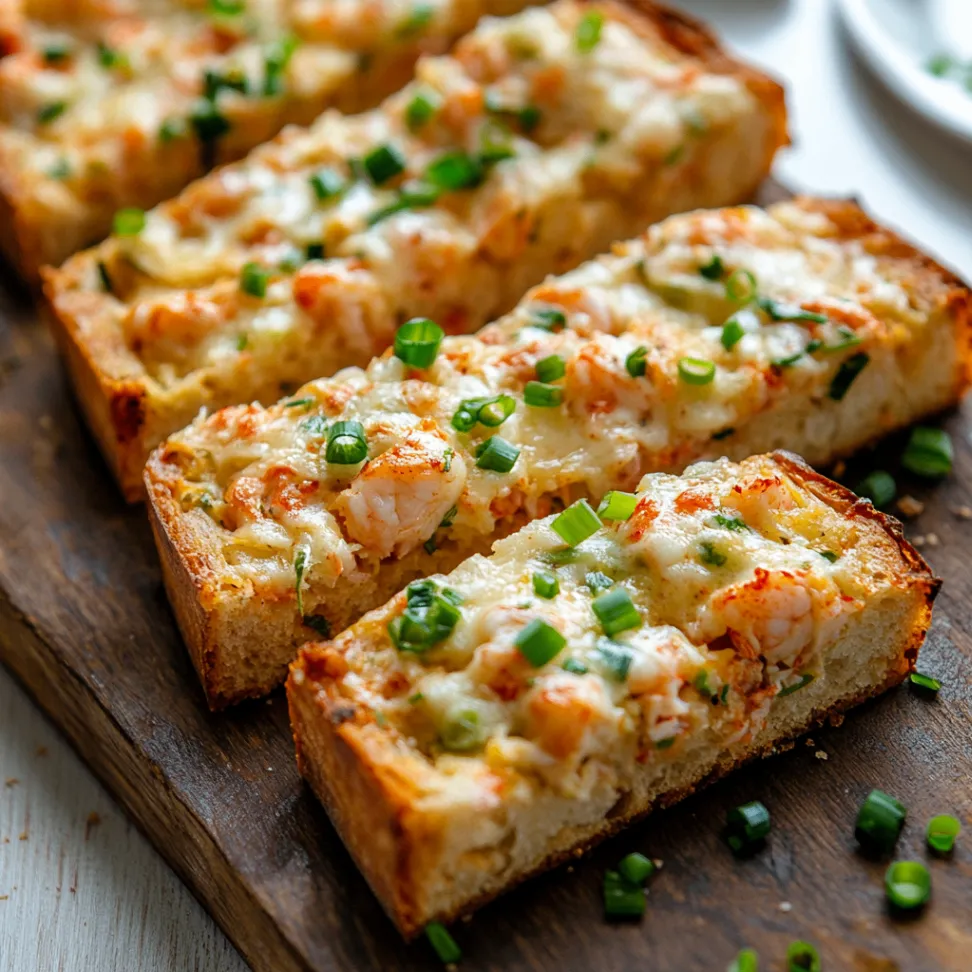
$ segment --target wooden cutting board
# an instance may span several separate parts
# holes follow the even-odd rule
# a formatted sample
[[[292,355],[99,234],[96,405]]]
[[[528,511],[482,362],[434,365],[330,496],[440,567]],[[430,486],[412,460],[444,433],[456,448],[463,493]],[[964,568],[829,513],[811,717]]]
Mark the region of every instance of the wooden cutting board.
[[[814,732],[791,752],[754,765],[607,843],[575,863],[529,882],[454,929],[465,954],[462,969],[721,972],[741,946],[757,948],[765,970],[783,970],[786,945],[803,938],[820,947],[826,972],[957,972],[972,969],[972,523],[957,511],[972,504],[972,412],[947,417],[958,450],[955,473],[935,488],[906,484],[927,506],[908,534],[926,537],[925,554],[946,581],[920,667],[943,681],[940,699],[926,702],[903,688],[850,714],[842,728]],[[283,693],[218,716],[209,714],[166,602],[144,510],[124,506],[76,410],[48,336],[26,297],[9,286],[0,289],[0,655],[259,972],[344,972],[436,968],[436,957],[422,940],[407,947],[387,920],[326,818],[296,774]],[[897,856],[925,860],[924,825],[934,813],[956,813],[967,826],[952,860],[930,860],[934,900],[920,920],[895,923],[884,911],[883,865],[856,854],[852,833],[857,806],[873,786],[889,791],[907,804],[910,815]],[[639,924],[610,925],[602,918],[600,883],[604,870],[633,849],[665,861],[652,883],[647,914]],[[719,837],[727,809],[756,798],[773,812],[773,833],[766,849],[750,861],[735,861]],[[901,442],[885,447],[893,458]]]

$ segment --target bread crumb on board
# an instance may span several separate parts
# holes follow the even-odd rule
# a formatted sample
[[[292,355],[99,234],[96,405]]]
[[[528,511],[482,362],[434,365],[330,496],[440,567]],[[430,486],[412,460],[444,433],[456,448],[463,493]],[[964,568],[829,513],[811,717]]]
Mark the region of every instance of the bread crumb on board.
[[[912,518],[919,516],[925,510],[925,504],[917,498],[910,495],[906,495],[899,498],[897,502],[898,511],[905,517]]]

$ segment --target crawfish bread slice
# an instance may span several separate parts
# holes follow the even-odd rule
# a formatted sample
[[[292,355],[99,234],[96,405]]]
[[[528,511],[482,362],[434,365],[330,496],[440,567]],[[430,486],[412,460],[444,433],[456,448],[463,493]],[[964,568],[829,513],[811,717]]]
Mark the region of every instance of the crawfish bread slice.
[[[552,272],[562,272],[675,211],[746,201],[767,174],[776,149],[786,140],[783,93],[773,82],[726,59],[706,32],[651,4],[561,2],[504,19],[486,19],[447,56],[421,61],[416,80],[373,112],[352,116],[326,114],[310,130],[291,130],[241,163],[213,174],[148,215],[141,231],[109,240],[48,275],[46,288],[70,370],[92,428],[129,499],[142,496],[141,471],[151,447],[192,420],[201,409],[257,400],[269,405],[287,391],[349,365],[363,365],[389,345],[398,324],[415,315],[432,316],[451,332],[471,332],[511,308],[527,289]]]
[[[574,508],[532,524],[496,545],[492,557],[474,556],[448,575],[418,581],[329,643],[306,646],[292,669],[287,689],[300,766],[386,910],[406,936],[432,920],[448,920],[658,807],[670,804],[748,759],[769,752],[823,719],[895,685],[911,670],[928,626],[938,584],[895,522],[786,452],[731,463],[727,459],[692,466],[682,475],[650,474],[632,495],[612,497],[614,518],[575,533]]]
[[[173,195],[213,165],[239,158],[289,123],[309,124],[327,107],[356,111],[373,107],[408,81],[421,52],[442,52],[484,14],[515,12],[524,6],[523,0],[434,0],[413,4],[399,0],[219,0],[192,2],[114,0],[61,3],[8,0],[0,8],[0,236],[0,247],[27,280],[36,281],[41,264],[53,264],[108,235],[115,212],[126,207],[147,208]]]
[[[955,401],[966,386],[972,296],[953,278],[873,223],[855,205],[804,199],[763,210],[742,208],[675,216],[601,259],[535,288],[511,314],[472,337],[446,337],[429,367],[412,368],[390,351],[367,367],[307,385],[274,407],[240,406],[202,418],[164,443],[147,466],[146,481],[171,598],[211,702],[216,705],[271,689],[312,627],[336,632],[416,578],[449,570],[502,535],[586,495],[596,500],[610,489],[631,489],[647,471],[679,472],[693,461],[725,455],[735,459],[787,447],[819,466]]]

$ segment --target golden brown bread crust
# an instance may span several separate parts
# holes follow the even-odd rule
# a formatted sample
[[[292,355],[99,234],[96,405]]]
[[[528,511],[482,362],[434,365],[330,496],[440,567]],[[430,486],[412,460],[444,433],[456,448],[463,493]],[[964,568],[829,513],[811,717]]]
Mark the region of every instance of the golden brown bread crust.
[[[331,669],[336,654],[326,645],[307,645],[292,666],[287,689],[299,770],[315,791],[388,914],[407,938],[416,935],[431,916],[423,912],[419,892],[441,852],[441,828],[434,815],[417,810],[421,779],[416,760],[337,689],[334,679],[343,673]],[[932,606],[941,582],[904,537],[900,523],[817,472],[792,453],[776,452],[772,457],[786,474],[842,515],[861,522],[874,538],[883,533],[900,559],[896,586],[915,599],[911,626],[864,690],[853,690],[823,707],[817,707],[779,736],[761,737],[743,752],[724,752],[712,767],[697,777],[640,805],[625,793],[604,820],[527,872],[513,874],[508,882],[435,917],[446,922],[475,909],[508,887],[557,864],[659,808],[669,806],[751,760],[789,748],[796,737],[827,720],[836,721],[844,711],[901,683],[915,667],[918,652],[931,621]]]
[[[41,273],[49,318],[58,343],[63,350],[69,374],[85,414],[128,502],[143,500],[142,469],[149,450],[175,428],[154,429],[150,397],[140,363],[124,342],[120,331],[108,321],[111,295],[92,293],[90,306],[84,306],[83,315],[73,313],[57,299],[76,282],[78,269],[71,260],[61,268],[44,267]],[[728,55],[708,28],[688,16],[648,0],[581,0],[609,10],[641,36],[652,37],[659,35],[676,49],[699,59],[713,73],[730,74],[742,80],[767,111],[772,122],[762,172],[768,173],[777,150],[789,143],[784,90],[777,82]],[[743,191],[739,200],[753,198],[763,177]],[[4,186],[0,169],[0,199]]]

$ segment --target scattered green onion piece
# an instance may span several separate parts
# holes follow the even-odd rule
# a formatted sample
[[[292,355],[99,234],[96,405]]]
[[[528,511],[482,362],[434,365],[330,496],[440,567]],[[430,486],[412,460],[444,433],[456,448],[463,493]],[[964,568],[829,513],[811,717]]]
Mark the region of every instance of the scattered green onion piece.
[[[768,298],[757,298],[757,306],[775,322],[802,322],[827,323],[828,319],[825,315],[805,310],[798,305],[794,305]]]
[[[712,281],[717,281],[722,279],[725,274],[725,267],[721,258],[718,254],[714,254],[710,260],[699,267],[699,273],[705,278]]]
[[[657,869],[652,860],[639,853],[632,853],[625,856],[618,865],[618,871],[625,880],[634,885],[644,886]]]
[[[931,892],[931,881],[929,871],[925,865],[916,861],[898,861],[891,864],[885,873],[885,886],[887,898],[892,907],[901,911],[911,911],[922,907],[928,902]]]
[[[211,14],[222,16],[236,16],[244,12],[245,8],[245,4],[244,0],[208,0],[208,9]]]
[[[631,376],[635,378],[645,376],[647,369],[647,359],[648,349],[644,346],[640,346],[627,355],[625,362],[626,369]]]
[[[71,166],[68,160],[63,157],[59,157],[54,163],[46,172],[48,177],[59,181],[67,179],[71,176]]]
[[[678,373],[680,378],[688,384],[700,386],[711,383],[715,376],[716,370],[715,363],[709,360],[689,357],[684,357],[678,360]]]
[[[110,294],[114,294],[113,283],[110,274],[106,265],[103,261],[97,261],[97,270],[101,284],[105,292]]]
[[[730,350],[742,339],[745,334],[745,330],[737,316],[734,315],[727,320],[723,326],[720,339],[723,346],[726,350]]]
[[[837,330],[839,340],[832,344],[826,344],[821,346],[822,351],[833,352],[856,346],[862,343],[862,338],[848,327],[841,325]]]
[[[956,62],[952,57],[946,54],[936,54],[930,58],[926,64],[926,71],[936,77],[942,78],[947,76],[954,69]]]
[[[67,110],[67,103],[63,101],[59,101],[50,103],[41,107],[38,111],[36,117],[38,124],[42,125],[46,125],[51,123]]]
[[[577,24],[575,35],[575,44],[578,51],[582,53],[590,53],[600,42],[603,25],[603,15],[597,10],[585,13]]]
[[[439,737],[443,747],[450,751],[463,752],[479,748],[484,740],[484,728],[481,724],[479,712],[475,708],[458,706],[452,709],[444,719],[439,731]]]
[[[291,400],[283,403],[283,407],[287,408],[304,407],[308,406],[314,403],[315,399],[311,397],[302,398]]]
[[[241,269],[239,285],[241,290],[248,295],[261,299],[266,296],[267,286],[273,271],[255,262],[247,262]]]
[[[406,590],[407,605],[405,611],[388,625],[388,630],[394,644],[401,651],[421,652],[444,640],[449,636],[462,615],[457,606],[462,600],[457,593],[447,588],[440,589],[433,581],[426,580],[411,583]]]
[[[954,456],[952,440],[946,430],[924,427],[917,427],[912,430],[909,441],[902,456],[902,465],[911,472],[927,478],[941,478],[951,473]]]
[[[514,643],[521,653],[535,669],[541,667],[551,661],[566,646],[566,639],[556,628],[539,618],[534,618],[515,636]]]
[[[299,548],[296,553],[294,562],[295,580],[295,590],[297,609],[298,613],[303,616],[302,588],[303,577],[306,568],[307,556],[307,550],[303,548]]]
[[[600,571],[589,571],[585,577],[585,583],[592,594],[597,594],[598,592],[606,590],[614,586],[614,580]]]
[[[430,922],[425,929],[425,935],[440,960],[445,964],[456,964],[462,959],[462,953],[458,945],[444,926],[438,922]]]
[[[117,211],[114,215],[113,222],[113,231],[116,236],[134,236],[141,232],[145,225],[146,215],[144,211],[135,207],[127,207]]]
[[[753,801],[730,810],[727,816],[726,839],[731,850],[737,855],[747,853],[757,848],[763,842],[770,832],[771,828],[770,814],[765,805],[758,801]]]
[[[415,6],[406,18],[399,26],[396,31],[396,35],[400,38],[408,38],[417,34],[431,22],[435,12],[435,8],[428,4],[420,3]]]
[[[159,128],[158,137],[160,142],[164,144],[186,137],[188,133],[188,127],[185,119],[177,117],[171,117],[164,120]]]
[[[888,506],[896,495],[896,484],[894,478],[884,470],[874,470],[858,484],[857,491],[862,498],[869,499],[875,507],[880,508]]]
[[[601,520],[586,500],[579,500],[561,513],[552,523],[553,530],[571,547],[575,547],[598,531],[602,525]]]
[[[562,330],[567,324],[566,316],[563,311],[556,308],[543,307],[530,309],[530,325],[545,330],[552,332],[556,332]]]
[[[597,597],[592,603],[592,609],[599,620],[606,635],[611,637],[624,631],[640,627],[642,623],[642,619],[625,588],[617,587]]]
[[[406,160],[398,148],[390,144],[385,144],[377,147],[363,157],[362,162],[364,169],[372,183],[377,186],[382,185],[406,170]]]
[[[811,673],[804,673],[796,683],[781,689],[777,694],[777,698],[788,696],[804,688],[814,680],[815,676]]]
[[[566,363],[564,358],[556,353],[539,360],[536,365],[536,374],[537,378],[540,382],[549,383],[556,381],[564,377],[566,370]]]
[[[516,402],[511,395],[501,394],[487,401],[479,408],[478,417],[479,423],[490,428],[500,427],[515,410]]]
[[[795,941],[788,946],[787,953],[787,972],[822,972],[822,966],[819,954],[814,946],[804,941]]]
[[[559,580],[556,574],[550,571],[541,570],[533,573],[532,578],[532,584],[534,592],[540,597],[550,600],[556,597],[560,589]]]
[[[327,423],[323,416],[319,415],[314,415],[302,421],[297,428],[308,433],[312,436],[322,436],[326,434],[327,428]]]
[[[476,186],[482,181],[483,171],[477,160],[463,151],[451,151],[443,154],[434,159],[425,170],[424,177],[429,183],[443,190],[456,191]]]
[[[331,625],[327,618],[322,615],[304,615],[302,619],[305,626],[309,627],[326,640],[331,639]]]
[[[529,381],[524,388],[524,401],[528,406],[541,408],[556,407],[562,404],[564,391],[561,387],[536,381]]]
[[[569,658],[562,663],[562,669],[570,673],[580,675],[587,674],[589,670],[588,666],[579,660],[573,658]]]
[[[347,188],[347,182],[344,176],[333,168],[323,168],[311,175],[308,180],[318,201],[325,201],[341,194]]]
[[[736,302],[746,302],[755,298],[758,287],[756,277],[747,269],[737,269],[730,274],[725,283],[727,299]]]
[[[306,258],[308,261],[315,260],[321,260],[325,258],[325,248],[323,242],[311,242],[306,245]]]
[[[855,837],[863,849],[871,853],[886,854],[892,851],[899,837],[905,821],[906,809],[897,799],[882,791],[875,789],[867,797],[859,810],[855,827]]]
[[[329,427],[325,455],[326,462],[341,465],[355,465],[367,459],[368,448],[364,430],[360,422],[354,421],[337,421]]]
[[[43,48],[42,55],[44,62],[48,64],[56,64],[65,61],[70,57],[72,52],[69,44],[65,41],[52,41]]]
[[[608,491],[597,508],[597,514],[603,521],[627,521],[635,510],[638,500],[636,494],[620,491]]]
[[[727,972],[759,972],[758,954],[753,950],[748,948],[740,951],[736,957],[727,968]]]
[[[937,695],[941,688],[941,683],[936,679],[924,674],[917,672],[913,672],[909,677],[909,681],[913,690],[921,694],[932,696]]]
[[[828,396],[835,401],[840,401],[844,398],[854,381],[870,360],[870,356],[865,352],[859,352],[841,363],[831,383]]]
[[[96,45],[98,61],[100,66],[106,69],[111,69],[129,67],[129,61],[126,54],[108,46],[103,41],[99,40]]]
[[[297,37],[289,36],[275,41],[268,46],[264,54],[264,74],[263,95],[269,97],[279,95],[283,89],[283,76],[299,43]]]
[[[828,550],[819,551],[821,557],[822,557],[830,563],[835,563],[839,559],[839,555],[835,552]]]
[[[646,897],[642,888],[629,882],[617,871],[609,870],[605,873],[603,888],[603,894],[605,913],[607,917],[637,917],[643,915],[646,905]]]
[[[926,834],[926,841],[929,848],[935,853],[944,855],[952,852],[955,842],[961,831],[961,822],[953,815],[939,815],[932,818],[927,825]]]
[[[513,143],[512,134],[506,126],[495,120],[489,120],[481,127],[479,135],[479,146],[478,159],[484,165],[489,165],[515,157],[515,149]]]
[[[718,550],[713,543],[706,541],[701,541],[698,546],[700,561],[706,565],[715,567],[722,566],[727,562],[727,555]]]
[[[719,432],[712,434],[712,439],[716,441],[720,441],[729,437],[735,433],[735,429],[731,427],[720,430]]]
[[[189,119],[197,137],[202,143],[212,143],[227,133],[231,127],[229,121],[223,116],[214,102],[203,98],[198,100],[190,114]]]
[[[500,473],[509,473],[513,468],[520,454],[520,449],[498,436],[494,435],[480,444],[475,453],[477,460],[476,467]]]
[[[632,651],[624,645],[606,638],[600,638],[597,643],[596,648],[600,661],[609,675],[616,681],[621,682],[625,681],[634,658]]]
[[[405,112],[405,119],[407,127],[412,131],[416,131],[429,122],[438,110],[441,104],[441,100],[437,94],[431,90],[427,92],[420,92],[415,95],[406,107]]]
[[[413,318],[405,323],[397,330],[394,343],[394,354],[408,366],[421,369],[428,368],[435,360],[444,335],[443,328],[428,318]]]
[[[750,528],[741,517],[737,514],[730,516],[720,513],[715,513],[712,519],[718,525],[733,532],[747,532]]]

